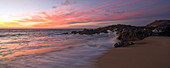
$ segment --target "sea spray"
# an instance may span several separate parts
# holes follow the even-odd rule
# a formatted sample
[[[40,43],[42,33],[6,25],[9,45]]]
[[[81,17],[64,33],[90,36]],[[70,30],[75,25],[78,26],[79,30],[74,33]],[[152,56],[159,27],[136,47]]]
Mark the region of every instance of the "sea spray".
[[[119,36],[116,31],[107,30],[109,36],[112,40],[112,41],[114,44],[119,42],[121,41],[117,39]],[[114,45],[113,46],[114,48]]]

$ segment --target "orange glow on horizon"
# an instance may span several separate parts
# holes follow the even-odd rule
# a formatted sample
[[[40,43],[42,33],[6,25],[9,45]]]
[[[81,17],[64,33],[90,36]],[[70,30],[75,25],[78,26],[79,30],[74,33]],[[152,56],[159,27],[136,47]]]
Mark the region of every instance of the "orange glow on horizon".
[[[105,24],[99,24],[102,23],[106,23],[114,24],[116,20],[117,22],[118,23],[122,23],[119,21],[124,21],[124,23],[130,22],[133,21],[131,20],[140,22],[142,19],[143,21],[147,20],[147,21],[155,19],[155,17],[152,17],[152,15],[158,14],[158,16],[160,12],[157,11],[165,10],[169,8],[170,8],[170,5],[165,5],[154,7],[151,8],[153,9],[147,9],[147,10],[135,8],[136,7],[127,9],[121,7],[125,7],[138,3],[144,4],[146,3],[141,1],[143,0],[125,1],[125,2],[121,0],[116,2],[108,1],[102,2],[94,5],[92,6],[80,6],[78,7],[77,5],[65,5],[59,6],[49,9],[45,10],[41,10],[33,12],[26,12],[22,14],[16,16],[10,15],[6,15],[0,14],[0,28],[12,28],[10,29],[16,28],[20,29],[21,28],[60,28],[89,28],[89,26],[94,27],[98,27]],[[147,16],[151,16],[150,18],[147,18]],[[76,9],[75,7],[76,6]],[[156,11],[158,12],[155,12]]]

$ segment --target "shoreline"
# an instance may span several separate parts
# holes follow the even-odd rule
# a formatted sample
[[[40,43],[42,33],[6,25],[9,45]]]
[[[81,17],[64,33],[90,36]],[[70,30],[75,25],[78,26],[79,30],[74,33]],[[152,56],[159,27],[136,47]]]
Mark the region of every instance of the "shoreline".
[[[102,55],[97,58],[95,64],[97,65],[93,68],[170,68],[170,50],[170,37],[153,36],[149,37],[148,37],[143,40],[137,41],[135,41],[135,45],[130,46],[126,47],[114,48],[112,48]]]

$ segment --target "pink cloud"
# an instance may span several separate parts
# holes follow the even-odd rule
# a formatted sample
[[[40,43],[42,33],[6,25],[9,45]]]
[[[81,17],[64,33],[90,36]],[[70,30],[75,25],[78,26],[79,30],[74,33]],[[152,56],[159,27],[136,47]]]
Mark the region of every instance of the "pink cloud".
[[[116,13],[116,11],[119,12],[119,10],[113,8],[117,8],[134,4],[141,2],[141,0],[135,0],[127,2],[123,2],[123,0],[121,0],[117,2],[110,3],[110,1],[107,1],[99,4],[93,7],[89,7],[89,9],[80,9],[81,7],[73,9],[72,6],[73,5],[69,5],[61,7],[56,7],[50,10],[45,11],[41,11],[34,14],[36,15],[30,16],[30,18],[26,18],[21,20],[17,20],[20,22],[42,22],[42,23],[34,25],[34,27],[54,27],[58,25],[65,25],[77,23],[84,23],[91,22],[106,21],[123,20],[131,18],[146,16],[148,15],[146,14],[151,14],[155,11],[160,11],[165,9],[170,8],[169,5],[158,7],[152,9],[146,10],[138,10],[124,11],[123,14],[119,13]],[[65,0],[67,1],[64,3],[68,4],[69,2],[69,0]],[[115,11],[113,12],[107,12],[106,10]]]
[[[69,0],[65,0],[65,2],[61,4],[64,5],[76,4],[76,1]]]

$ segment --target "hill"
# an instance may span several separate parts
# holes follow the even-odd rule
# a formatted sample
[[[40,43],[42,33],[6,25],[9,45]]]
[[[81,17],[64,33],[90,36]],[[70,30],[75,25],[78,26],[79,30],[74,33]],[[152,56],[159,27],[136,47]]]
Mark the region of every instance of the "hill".
[[[165,26],[170,25],[170,20],[157,20],[145,26],[148,27],[167,27]]]

